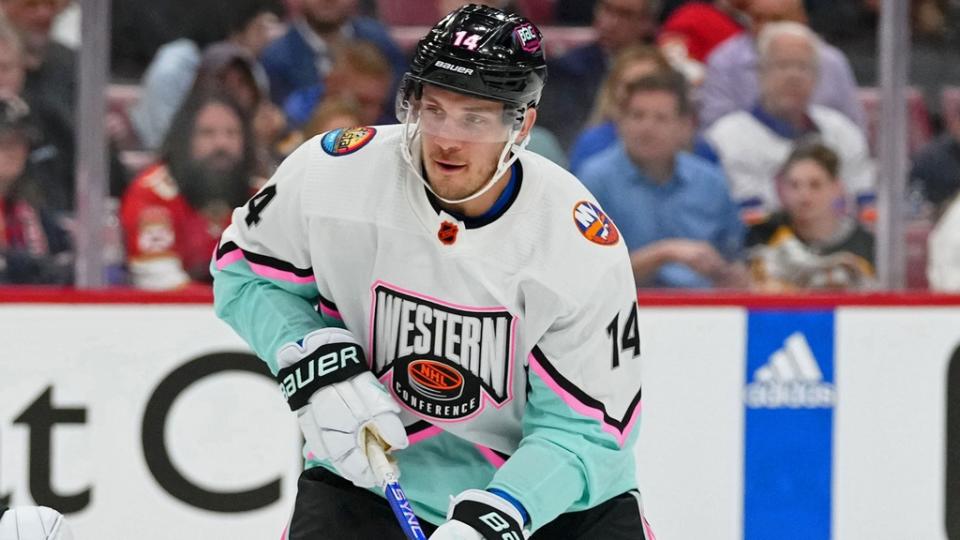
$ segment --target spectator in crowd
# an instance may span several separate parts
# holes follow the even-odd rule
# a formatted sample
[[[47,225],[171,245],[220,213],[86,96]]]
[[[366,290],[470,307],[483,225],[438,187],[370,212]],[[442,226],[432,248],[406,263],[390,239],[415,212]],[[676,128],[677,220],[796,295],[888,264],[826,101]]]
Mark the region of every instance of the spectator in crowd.
[[[54,216],[43,207],[37,186],[30,177],[28,158],[35,132],[29,121],[29,107],[24,101],[14,96],[0,97],[0,284],[69,284],[72,280],[72,259],[67,235],[59,226]]]
[[[623,100],[623,95],[629,83],[657,72],[671,69],[670,64],[657,48],[647,45],[634,45],[626,48],[619,53],[613,62],[609,73],[600,86],[588,126],[577,138],[570,152],[570,170],[576,175],[586,160],[617,142],[617,129],[614,120],[620,116],[619,105]]]
[[[768,24],[761,33],[758,42],[759,53],[758,66],[760,93],[759,99],[750,110],[729,113],[707,128],[697,146],[699,155],[718,161],[724,167],[734,199],[740,205],[743,219],[749,224],[755,223],[780,207],[774,179],[796,142],[809,138],[818,138],[840,156],[841,177],[851,198],[849,208],[855,203],[861,212],[869,208],[873,199],[874,171],[865,136],[858,126],[840,112],[811,103],[819,71],[817,51],[822,49],[818,37],[805,25],[792,22]]]
[[[73,108],[76,91],[75,73],[76,57],[74,52],[67,47],[52,40],[50,34],[54,20],[65,4],[62,0],[0,0],[0,7],[10,23],[20,35],[23,46],[23,58],[26,69],[25,94],[30,96],[30,104],[40,103],[56,112],[72,128],[74,124]]]
[[[946,205],[960,188],[960,119],[949,119],[946,123],[946,131],[939,137],[922,148],[914,158],[910,175],[912,184],[917,187],[931,207],[935,218],[943,214]]]
[[[588,160],[583,168],[581,179],[618,227],[630,253],[637,286],[698,288],[717,287],[742,287],[746,285],[746,267],[740,262],[744,231],[721,170],[710,162],[683,151],[693,121],[686,82],[680,73],[669,72],[652,75],[629,84],[624,94],[618,125],[621,142]]]
[[[388,60],[374,44],[366,42],[347,42],[337,52],[334,57],[333,65],[325,79],[314,84],[291,93],[284,104],[284,111],[290,124],[294,126],[302,126],[310,117],[315,107],[328,96],[354,100],[360,109],[362,124],[369,125],[380,123],[388,114],[387,105],[392,104],[391,83],[394,73]]]
[[[705,64],[709,55],[716,47],[730,38],[742,32],[741,13],[734,8],[734,4],[739,5],[746,0],[736,0],[732,3],[724,0],[712,1],[688,1],[675,7],[661,25],[656,38],[657,44],[676,69],[685,75],[690,83],[695,86],[702,84],[706,72]]]
[[[259,180],[254,173],[254,143],[251,129],[242,109],[227,95],[200,93],[190,96],[175,117],[160,152],[160,161],[142,172],[130,185],[123,197],[120,210],[121,223],[124,229],[129,273],[134,287],[156,290],[174,289],[195,281],[209,282],[208,262],[220,235],[230,221],[231,212],[251,195]]]
[[[303,136],[302,140],[306,140],[334,129],[360,126],[364,124],[361,118],[362,114],[359,106],[354,100],[338,96],[331,96],[322,101],[315,109],[302,131]]]
[[[942,209],[928,239],[928,258],[927,275],[930,288],[936,291],[956,293],[960,293],[960,189],[956,189],[948,200],[944,201]]]
[[[301,13],[292,23],[288,31],[268,46],[261,56],[261,60],[269,76],[272,101],[278,105],[284,106],[289,96],[295,91],[323,84],[333,68],[337,53],[350,47],[354,41],[371,42],[389,62],[396,83],[406,67],[406,58],[389,35],[388,30],[377,20],[354,16],[357,0],[302,0]],[[396,84],[386,93],[393,97]]]
[[[29,157],[31,176],[42,194],[45,208],[59,215],[72,212],[74,204],[74,160],[75,138],[73,117],[64,117],[60,107],[54,107],[41,97],[30,93],[25,87],[28,78],[24,48],[20,34],[0,15],[0,96],[18,96],[28,104],[30,111],[29,122],[35,130]],[[119,195],[126,183],[126,176],[122,166],[117,159],[116,153],[111,147],[110,160],[110,195]]]
[[[204,51],[191,93],[220,91],[233,99],[251,122],[256,143],[257,167],[258,173],[269,177],[275,166],[284,155],[276,146],[287,131],[287,124],[283,112],[269,100],[266,80],[256,77],[258,64],[246,49],[228,41],[212,44]]]
[[[928,238],[928,255],[927,276],[931,290],[960,293],[960,202],[960,131],[960,121],[954,119],[947,122],[947,132],[923,148],[915,158],[911,173],[911,179],[920,189],[933,211],[934,226]]]
[[[596,41],[572,50],[555,60],[548,61],[551,83],[546,86],[538,117],[542,125],[556,135],[563,147],[569,149],[578,133],[582,130],[589,116],[590,108],[595,101],[599,86],[606,76],[613,58],[628,46],[652,42],[654,29],[654,2],[650,0],[598,0],[594,12],[593,27],[597,36]]]
[[[141,99],[131,112],[131,120],[143,146],[150,149],[157,148],[163,141],[173,116],[180,107],[193,86],[202,60],[203,51],[210,45],[225,40],[246,52],[249,57],[254,75],[258,83],[266,90],[269,83],[264,69],[254,61],[267,45],[270,25],[277,21],[277,14],[281,9],[276,0],[204,0],[197,3],[198,11],[188,20],[193,21],[192,30],[187,36],[163,45],[148,68],[141,82],[143,89]]]
[[[874,276],[874,237],[855,220],[841,212],[839,203],[843,200],[843,186],[838,177],[839,161],[837,154],[821,143],[809,143],[798,146],[788,158],[777,180],[783,210],[749,229],[746,242],[750,252],[752,281],[755,287],[766,292],[776,292],[803,289],[860,289],[870,286]]]
[[[767,24],[787,21],[802,25],[807,24],[803,0],[748,0],[746,10],[752,23],[752,32],[732,37],[714,49],[707,60],[707,72],[701,91],[700,126],[706,128],[724,115],[740,110],[749,110],[755,103],[759,93],[758,76],[759,61],[756,38]],[[863,108],[857,98],[857,85],[846,57],[837,49],[817,39],[817,62],[819,66],[819,77],[816,81],[813,96],[813,103],[840,111],[861,128],[866,125]]]

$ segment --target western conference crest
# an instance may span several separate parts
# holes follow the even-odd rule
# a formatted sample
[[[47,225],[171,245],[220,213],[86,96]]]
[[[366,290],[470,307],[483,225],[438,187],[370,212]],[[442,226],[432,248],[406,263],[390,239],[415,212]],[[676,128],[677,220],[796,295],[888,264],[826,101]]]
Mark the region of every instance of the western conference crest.
[[[324,134],[321,140],[321,146],[326,153],[333,156],[342,156],[350,154],[360,149],[371,141],[376,134],[376,129],[372,127],[356,127],[354,128],[342,128],[333,130]]]
[[[466,420],[480,413],[488,401],[498,409],[513,398],[512,389],[516,318],[503,307],[474,307],[454,305],[378,281],[372,287],[370,363],[375,375],[387,386],[402,405],[412,412],[435,421],[456,422]]]

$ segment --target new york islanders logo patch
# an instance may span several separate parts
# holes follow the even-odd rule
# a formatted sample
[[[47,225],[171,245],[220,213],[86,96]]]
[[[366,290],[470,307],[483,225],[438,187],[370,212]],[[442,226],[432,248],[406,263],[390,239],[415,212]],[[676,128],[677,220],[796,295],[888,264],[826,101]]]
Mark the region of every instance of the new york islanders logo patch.
[[[342,128],[333,130],[327,133],[322,137],[321,146],[326,153],[333,156],[342,156],[354,153],[366,145],[373,139],[376,134],[376,129],[372,127],[356,127],[354,128]]]
[[[587,201],[579,201],[573,209],[574,222],[584,237],[594,243],[608,246],[617,244],[620,238],[618,230],[613,222],[597,205]]]

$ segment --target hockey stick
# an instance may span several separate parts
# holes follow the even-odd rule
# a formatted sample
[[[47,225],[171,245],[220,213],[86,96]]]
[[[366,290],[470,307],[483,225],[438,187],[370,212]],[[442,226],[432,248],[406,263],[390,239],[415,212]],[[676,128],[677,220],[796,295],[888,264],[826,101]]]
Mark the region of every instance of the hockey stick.
[[[375,476],[401,528],[409,540],[428,540],[406,496],[398,482],[397,475],[391,462],[386,455],[383,444],[374,431],[368,429],[365,445],[368,458]]]

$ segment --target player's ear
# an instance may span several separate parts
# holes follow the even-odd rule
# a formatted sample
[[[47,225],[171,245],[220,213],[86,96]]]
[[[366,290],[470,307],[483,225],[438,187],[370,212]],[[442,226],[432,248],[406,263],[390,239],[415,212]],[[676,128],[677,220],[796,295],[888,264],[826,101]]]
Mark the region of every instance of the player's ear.
[[[524,120],[520,132],[514,142],[518,143],[526,138],[534,126],[537,116],[537,110],[531,107],[526,110],[524,114]]]

